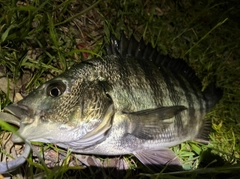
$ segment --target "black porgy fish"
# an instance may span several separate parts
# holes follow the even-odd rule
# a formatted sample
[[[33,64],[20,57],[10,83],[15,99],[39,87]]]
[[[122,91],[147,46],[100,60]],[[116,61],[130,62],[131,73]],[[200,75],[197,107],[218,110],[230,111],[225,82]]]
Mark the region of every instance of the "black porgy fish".
[[[106,47],[107,56],[100,58],[95,58],[78,64],[62,74],[43,84],[18,103],[7,106],[4,111],[10,113],[20,119],[20,127],[18,132],[25,140],[48,143],[52,143],[77,153],[113,156],[117,155],[134,154],[144,165],[163,165],[167,164],[181,166],[177,156],[168,148],[189,140],[206,140],[212,123],[204,119],[205,114],[211,110],[220,99],[223,91],[211,85],[203,92],[200,80],[196,76],[193,70],[182,59],[175,59],[162,55],[149,45],[145,45],[143,41],[138,42],[132,37],[129,41],[123,34],[119,40],[112,36],[110,42]],[[24,141],[14,134],[12,141],[18,143]]]

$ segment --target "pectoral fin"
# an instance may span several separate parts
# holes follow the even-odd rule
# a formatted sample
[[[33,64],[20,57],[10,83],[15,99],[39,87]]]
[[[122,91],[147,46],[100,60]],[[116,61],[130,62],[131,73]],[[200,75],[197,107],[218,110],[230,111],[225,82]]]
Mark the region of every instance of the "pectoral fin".
[[[160,107],[155,109],[151,109],[135,112],[124,112],[124,113],[130,121],[129,124],[128,133],[142,139],[153,139],[155,135],[158,135],[164,132],[167,127],[174,122],[174,118],[173,117],[182,111],[186,109],[186,107],[182,106],[171,106],[169,107]]]
[[[157,171],[164,169],[166,166],[167,170],[167,171],[178,170],[183,170],[182,166],[178,158],[174,153],[174,152],[169,149],[163,149],[161,150],[148,150],[138,151],[133,153],[141,162],[151,170],[156,172]]]
[[[186,107],[181,105],[176,105],[178,106],[173,106],[161,107],[154,109],[150,109],[134,112],[128,112],[124,111],[123,113],[129,114],[132,115],[133,119],[135,117],[136,119],[143,118],[145,119],[146,118],[153,120],[158,120],[156,121],[168,119],[173,117],[177,114],[183,110],[187,109]],[[166,120],[165,122],[167,122]]]

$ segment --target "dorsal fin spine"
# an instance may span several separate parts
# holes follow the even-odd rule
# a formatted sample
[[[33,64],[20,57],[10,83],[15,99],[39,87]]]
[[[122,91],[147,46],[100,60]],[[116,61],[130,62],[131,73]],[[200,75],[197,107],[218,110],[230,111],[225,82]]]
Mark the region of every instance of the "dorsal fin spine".
[[[142,38],[139,43],[132,35],[129,41],[124,34],[125,33],[121,33],[121,37],[118,41],[115,36],[111,35],[110,44],[107,45],[109,46],[105,46],[108,55],[112,55],[113,54],[121,57],[122,58],[130,57],[134,57],[139,60],[147,60],[151,61],[156,65],[159,67],[164,67],[168,69],[174,73],[177,73],[183,76],[190,81],[195,83],[195,85],[201,89],[202,87],[201,82],[197,76],[196,76],[194,71],[188,65],[184,60],[180,59],[178,59],[170,58],[169,55],[163,55],[160,53],[149,44],[145,44]]]

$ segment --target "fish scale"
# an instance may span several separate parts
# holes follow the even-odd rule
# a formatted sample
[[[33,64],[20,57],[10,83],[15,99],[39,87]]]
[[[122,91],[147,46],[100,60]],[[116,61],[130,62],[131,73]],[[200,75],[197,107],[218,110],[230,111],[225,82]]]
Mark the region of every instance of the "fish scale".
[[[174,59],[161,54],[143,41],[137,42],[133,36],[129,40],[122,34],[120,41],[111,35],[109,44],[105,46],[106,56],[89,60],[76,65],[67,71],[42,85],[16,104],[11,104],[3,109],[8,115],[0,114],[7,121],[12,122],[16,119],[20,125],[18,132],[26,141],[33,141],[49,143],[53,143],[61,147],[77,153],[99,155],[118,155],[133,154],[144,164],[153,170],[158,166],[177,166],[182,169],[180,161],[169,148],[188,140],[197,140],[206,141],[211,125],[212,124],[204,119],[205,114],[215,106],[222,96],[222,91],[211,84],[203,93],[201,83],[193,71],[182,59]],[[11,140],[17,143],[24,141],[15,134]]]
[[[121,69],[123,65],[124,67],[124,74],[130,76],[130,79],[129,77],[124,79],[124,84],[118,82],[116,78],[112,79],[110,77],[109,81],[112,81],[112,89],[116,89],[116,92],[110,93],[112,92],[107,92],[113,96],[113,98],[117,100],[116,101],[115,105],[118,106],[125,107],[130,105],[131,103],[132,107],[128,109],[123,108],[122,110],[126,110],[135,111],[142,110],[146,108],[145,103],[150,104],[153,106],[148,106],[148,108],[153,108],[157,106],[158,104],[154,104],[154,100],[149,101],[147,101],[151,99],[151,97],[155,99],[155,98],[160,99],[158,96],[154,96],[150,94],[152,90],[151,85],[148,84],[148,81],[144,81],[136,80],[136,78],[131,78],[133,76],[141,76],[141,72],[140,74],[138,70],[132,70],[134,69],[134,65],[137,66],[135,69],[140,69],[138,68],[144,67],[137,63],[138,61],[133,60],[134,63],[131,64],[125,63],[132,59],[127,58],[121,67]],[[184,104],[184,105],[188,107],[191,107],[189,111],[190,115],[190,116],[194,116],[194,111],[192,99],[190,99],[189,94],[187,95],[182,95],[182,98],[187,100],[182,100],[180,102],[180,98],[177,93],[177,90],[174,90],[177,82],[179,84],[176,79],[174,81],[173,75],[171,74],[166,75],[166,74],[162,76],[162,80],[161,84],[163,84],[162,82],[164,81],[166,86],[167,86],[164,90],[159,87],[155,90],[159,91],[163,90],[165,92],[167,91],[169,95],[165,95],[165,96],[168,101],[170,96],[170,100],[167,105],[174,105],[178,105],[178,103],[187,102],[185,101],[189,102]],[[145,89],[148,93],[145,92],[147,99],[143,97],[141,100],[137,100],[137,104],[134,103],[137,98],[137,94],[136,90],[129,88],[130,84],[135,84],[134,86],[141,86],[136,84],[136,83],[142,83],[149,87],[148,89]],[[177,121],[176,125],[173,129],[179,130],[179,135],[185,131],[183,126],[182,125],[182,119],[181,115],[177,115],[175,119]],[[184,88],[185,90],[181,89],[185,94],[193,91],[191,89],[191,91],[186,88]],[[130,101],[129,99],[130,104],[126,106],[126,97],[128,100],[131,95]],[[171,75],[173,81],[169,80],[167,75]],[[125,66],[132,66],[128,70]],[[123,94],[126,94],[125,90],[126,90],[128,94],[127,97]],[[107,71],[112,71],[110,66]],[[124,60],[120,58],[118,60],[122,62]],[[160,98],[164,102],[165,98]],[[111,64],[109,60],[109,62],[106,61],[106,63]],[[157,75],[158,79],[160,78],[160,75]],[[166,105],[166,103],[161,102],[163,103],[161,104]],[[178,78],[179,81],[182,78]],[[162,69],[161,73],[163,73],[164,74]],[[141,70],[144,71],[145,68]],[[133,107],[137,106],[135,109]],[[181,82],[183,83],[183,79]],[[111,60],[113,59],[108,58]]]
[[[129,89],[125,90],[128,92],[128,98],[131,93],[132,98],[129,100],[130,104],[126,105],[126,101],[125,100],[126,98],[123,93],[123,95],[121,95],[121,91],[125,89],[123,89],[119,90],[119,86],[114,86],[111,88],[116,89],[116,94],[113,94],[113,98],[118,99],[116,100],[117,102],[116,103],[120,102],[125,103],[125,105],[121,104],[117,104],[117,106],[126,106],[132,105],[132,109],[122,109],[125,110],[131,110],[135,111],[142,110],[148,107],[149,108],[154,108],[158,106],[159,104],[162,105],[177,105],[182,102],[188,100],[182,100],[180,103],[180,96],[185,99],[186,95],[178,95],[177,90],[174,90],[174,86],[173,83],[175,82],[176,85],[176,80],[173,82],[169,82],[171,81],[167,79],[168,75],[163,76],[161,82],[162,86],[164,81],[165,82],[166,88],[160,88],[160,84],[158,85],[155,84],[156,87],[159,87],[154,90],[153,89],[149,83],[148,85],[148,81],[139,81],[137,82],[145,84],[150,88],[146,90],[146,91],[150,92],[148,93],[145,92],[146,96],[146,98],[142,97],[142,99],[137,101],[138,103],[135,105],[134,101],[136,101],[133,99],[137,99],[137,94],[136,90]],[[176,123],[175,130],[178,130],[179,135],[185,131],[182,124],[181,115],[177,115],[175,120],[177,121]],[[136,86],[136,81],[134,77],[133,80],[129,82],[124,81],[125,85],[121,85],[121,87],[123,87],[127,86],[133,82]],[[151,91],[155,91],[155,95],[157,94],[157,92],[162,94],[165,92],[166,94],[160,96],[165,96],[165,98],[161,97],[152,95]],[[109,81],[113,81],[113,85],[116,84],[120,84],[112,79],[112,80]],[[133,109],[132,110],[133,106],[137,106],[138,108]],[[151,81],[155,77],[151,77],[149,81]],[[185,94],[189,92],[190,91],[183,91]],[[136,73],[135,76],[139,76],[141,75]],[[193,109],[188,113],[192,114]],[[151,104],[151,107],[150,105],[146,106],[145,104]],[[160,77],[158,74],[158,78],[157,82],[158,81]],[[158,99],[158,101],[156,104],[156,99]],[[187,106],[189,105],[185,103],[186,107]],[[163,69],[161,72],[163,73]],[[170,100],[169,102],[169,98],[170,96]],[[118,60],[121,61],[121,59]],[[152,96],[152,101],[151,99]]]

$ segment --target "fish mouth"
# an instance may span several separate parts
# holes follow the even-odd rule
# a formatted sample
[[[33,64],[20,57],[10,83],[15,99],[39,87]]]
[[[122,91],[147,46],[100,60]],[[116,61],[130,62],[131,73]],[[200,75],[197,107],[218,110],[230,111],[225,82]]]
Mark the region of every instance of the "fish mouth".
[[[16,125],[16,126],[21,128],[22,124],[23,126],[23,121],[27,122],[24,120],[30,117],[27,117],[32,115],[30,114],[33,114],[32,110],[26,106],[17,104],[12,104],[10,105],[5,107],[3,110],[2,116],[3,116],[5,112],[5,116],[6,116],[4,120],[9,123]],[[23,138],[20,136],[13,134],[12,139],[13,142],[16,143],[20,143],[24,142]]]
[[[16,104],[12,104],[8,106],[3,109],[1,113],[0,111],[0,116],[1,120],[5,121],[6,122],[14,125],[18,127],[19,127],[21,123],[21,119],[25,118],[28,114],[30,112],[28,112],[29,110],[25,107],[20,107],[20,106]]]
[[[25,117],[30,115],[30,111],[32,111],[26,106],[16,104],[12,104],[7,106],[3,109],[3,113],[4,112],[11,114],[17,118],[19,118],[19,120],[24,119]]]
[[[11,104],[3,109],[3,111],[0,115],[3,114],[5,114],[5,117],[4,121],[10,123],[15,124],[19,128],[17,132],[13,134],[11,139],[13,143],[25,143],[26,140],[33,141],[39,141],[38,138],[40,134],[39,135],[39,130],[41,129],[42,129],[41,134],[45,134],[45,130],[47,130],[48,126],[46,123],[43,128],[39,129],[38,126],[42,126],[42,122],[40,119],[40,114],[42,111],[20,104]],[[49,143],[47,139],[43,142]],[[36,132],[36,128],[38,128],[38,130]],[[2,115],[2,119],[4,116]]]

